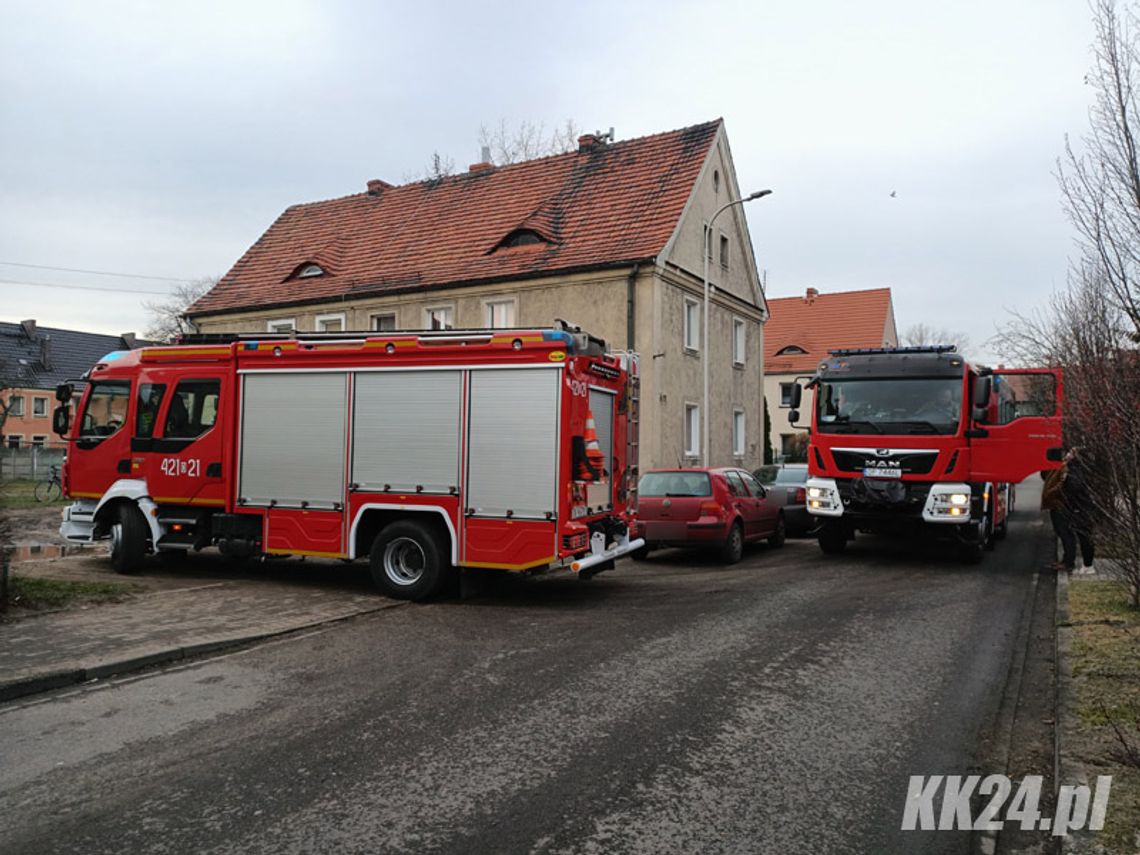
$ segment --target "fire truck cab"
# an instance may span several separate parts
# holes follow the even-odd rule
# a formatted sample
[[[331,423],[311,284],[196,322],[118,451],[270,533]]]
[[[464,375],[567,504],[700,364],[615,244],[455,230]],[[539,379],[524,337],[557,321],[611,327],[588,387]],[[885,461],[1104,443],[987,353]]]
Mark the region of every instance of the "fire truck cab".
[[[629,536],[637,478],[637,354],[607,352],[601,341],[564,324],[554,329],[295,335],[198,336],[179,345],[108,354],[88,372],[74,424],[64,402],[56,412],[56,428],[70,441],[63,471],[64,491],[75,502],[64,511],[63,537],[80,542],[110,539],[113,565],[121,572],[135,572],[148,554],[184,552],[215,545],[229,557],[293,555],[351,559],[368,557],[375,583],[389,595],[419,600],[440,591],[460,566],[530,572],[562,566],[586,578],[642,544]]]
[[[1005,535],[1016,484],[1038,471],[1059,467],[1061,458],[1062,376],[1058,369],[993,370],[970,365],[953,347],[834,350],[807,385],[814,393],[808,454],[807,511],[819,518],[819,544],[825,553],[841,552],[857,530],[894,534],[917,529],[950,537],[968,562],[977,561]],[[798,420],[803,387],[793,386],[792,423]]]

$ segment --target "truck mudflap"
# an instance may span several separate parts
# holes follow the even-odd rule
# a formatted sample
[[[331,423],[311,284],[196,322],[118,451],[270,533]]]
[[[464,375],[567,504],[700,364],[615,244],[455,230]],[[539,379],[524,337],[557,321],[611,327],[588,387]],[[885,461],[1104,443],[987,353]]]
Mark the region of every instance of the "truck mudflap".
[[[591,536],[590,544],[591,552],[587,556],[574,560],[570,565],[571,570],[581,575],[586,571],[622,556],[628,554],[645,545],[644,539],[640,538],[630,539],[627,531],[617,537],[615,546],[606,549],[606,535],[602,532],[594,532]]]

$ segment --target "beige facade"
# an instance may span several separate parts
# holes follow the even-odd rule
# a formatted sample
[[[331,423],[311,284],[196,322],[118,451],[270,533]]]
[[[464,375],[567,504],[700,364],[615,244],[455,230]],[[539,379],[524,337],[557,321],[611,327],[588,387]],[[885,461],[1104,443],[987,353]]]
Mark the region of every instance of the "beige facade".
[[[700,434],[686,436],[686,407],[698,407],[696,424],[702,424],[703,359],[710,359],[710,464],[755,468],[763,462],[763,325],[765,310],[747,228],[739,204],[728,209],[715,221],[710,276],[712,285],[709,344],[701,340],[701,310],[703,302],[702,247],[705,222],[721,204],[740,197],[723,129],[710,151],[700,177],[671,239],[654,261],[593,272],[543,276],[523,280],[404,293],[285,308],[197,316],[195,320],[201,333],[268,331],[273,324],[290,324],[299,331],[376,329],[379,316],[399,330],[427,329],[441,316],[457,329],[496,326],[548,326],[561,317],[604,339],[612,349],[633,349],[641,353],[642,471],[655,467],[700,465]],[[697,304],[687,312],[690,329],[686,345],[686,302]],[[628,339],[632,319],[633,341]]]

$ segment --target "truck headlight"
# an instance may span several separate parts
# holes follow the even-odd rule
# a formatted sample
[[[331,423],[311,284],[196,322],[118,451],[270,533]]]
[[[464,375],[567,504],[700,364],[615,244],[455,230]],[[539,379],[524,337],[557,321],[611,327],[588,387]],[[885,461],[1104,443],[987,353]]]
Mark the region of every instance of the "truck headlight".
[[[844,512],[837,484],[834,479],[810,478],[806,485],[807,509],[811,514],[826,516],[841,516]]]
[[[948,496],[948,500],[951,505],[960,506],[964,506],[968,504],[970,500],[970,496],[965,493],[953,493]]]
[[[923,519],[928,522],[963,523],[970,519],[971,492],[968,484],[956,483],[942,483],[932,485],[923,509]]]

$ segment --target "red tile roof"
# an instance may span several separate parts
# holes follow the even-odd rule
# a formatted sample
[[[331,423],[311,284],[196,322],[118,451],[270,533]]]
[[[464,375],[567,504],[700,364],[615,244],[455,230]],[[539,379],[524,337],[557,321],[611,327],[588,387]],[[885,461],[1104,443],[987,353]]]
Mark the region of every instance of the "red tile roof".
[[[809,288],[804,296],[768,299],[770,317],[764,328],[765,373],[812,372],[832,348],[884,347],[884,336],[893,313],[890,288],[821,294]],[[782,349],[795,346],[805,350],[803,354],[779,354]]]
[[[656,257],[672,235],[722,123],[718,120],[687,128],[492,169],[393,187],[373,181],[376,192],[289,207],[210,292],[187,310],[196,315],[499,280],[529,277],[640,261]],[[496,249],[504,237],[522,227],[537,232],[550,243]],[[289,277],[306,261],[316,261],[326,272],[325,276],[298,279]]]

